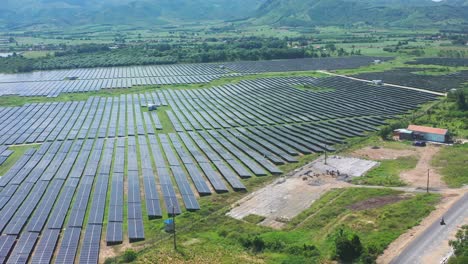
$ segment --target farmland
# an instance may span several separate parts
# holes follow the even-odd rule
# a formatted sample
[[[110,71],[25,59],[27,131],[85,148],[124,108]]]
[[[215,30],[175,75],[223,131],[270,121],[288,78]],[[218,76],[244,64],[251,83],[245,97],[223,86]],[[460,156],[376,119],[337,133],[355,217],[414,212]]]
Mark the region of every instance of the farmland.
[[[377,130],[388,121],[439,98],[433,94],[394,87],[388,88],[340,77],[288,76],[249,78],[257,73],[353,68],[371,64],[373,57],[308,59],[262,62],[241,62],[220,64],[198,64],[95,69],[82,69],[1,76],[2,85],[10,85],[5,94],[32,98],[43,96],[44,102],[28,102],[24,105],[0,107],[0,145],[5,149],[26,148],[13,164],[9,163],[0,180],[0,262],[69,263],[96,263],[102,260],[102,251],[131,243],[138,245],[152,239],[158,232],[164,218],[173,215],[198,218],[210,211],[211,205],[208,199],[225,199],[242,195],[264,181],[287,172],[285,168],[302,163],[314,154],[334,151],[346,145],[349,139],[363,137]],[[227,76],[244,77],[240,82],[210,86],[210,80]],[[47,101],[65,94],[72,94],[83,91],[83,100]],[[111,90],[124,87],[129,93],[101,95],[91,94],[100,89]],[[195,89],[174,88],[163,84],[198,83],[202,86]],[[133,86],[159,85],[140,92],[134,92]],[[157,111],[148,111],[147,104],[158,105]],[[80,80],[63,80],[75,76]],[[393,233],[385,245],[396,237]]]

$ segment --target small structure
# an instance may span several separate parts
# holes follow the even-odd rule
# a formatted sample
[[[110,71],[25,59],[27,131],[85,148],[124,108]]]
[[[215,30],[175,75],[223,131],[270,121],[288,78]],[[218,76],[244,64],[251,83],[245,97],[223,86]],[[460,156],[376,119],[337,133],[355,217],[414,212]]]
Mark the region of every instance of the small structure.
[[[380,64],[382,61],[378,59],[375,59],[374,62],[374,64]]]
[[[173,219],[168,219],[164,221],[165,231],[165,232],[169,233],[173,233],[174,231],[174,223]]]
[[[157,105],[155,104],[148,104],[147,107],[148,107],[148,111],[156,111],[157,109]]]
[[[383,85],[383,81],[381,80],[372,80],[372,83],[375,85]]]
[[[444,143],[449,141],[449,133],[447,129],[436,128],[421,126],[413,125],[409,125],[407,129],[408,130],[412,132],[413,134],[412,138],[418,140],[422,140],[435,142]]]
[[[405,129],[398,129],[394,130],[394,136],[398,137],[400,141],[401,140],[413,140],[413,131],[412,131]]]

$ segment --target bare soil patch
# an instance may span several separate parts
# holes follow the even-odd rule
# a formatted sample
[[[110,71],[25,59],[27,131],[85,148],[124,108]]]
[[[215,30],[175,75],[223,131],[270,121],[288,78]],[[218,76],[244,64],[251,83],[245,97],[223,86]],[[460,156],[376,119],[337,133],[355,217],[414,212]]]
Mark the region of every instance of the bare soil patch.
[[[352,153],[352,156],[374,160],[383,160],[396,159],[401,157],[414,156],[418,156],[418,162],[415,168],[411,170],[402,172],[399,177],[409,185],[409,186],[422,188],[426,188],[427,182],[427,175],[429,169],[430,181],[430,188],[437,188],[435,189],[447,188],[447,186],[438,172],[437,169],[431,166],[431,160],[439,151],[441,147],[436,145],[429,144],[425,147],[418,147],[408,146],[408,149],[400,150],[396,149],[367,147],[356,151]]]
[[[431,161],[434,156],[440,151],[440,146],[429,145],[426,147],[418,149],[419,156],[419,160],[415,168],[411,170],[400,173],[400,178],[406,182],[410,185],[416,187],[425,188],[427,185],[427,181],[428,169],[429,171],[429,182],[430,188],[446,188],[447,186],[443,180],[442,181],[442,176],[438,173],[437,169],[431,166]]]
[[[279,229],[283,227],[287,222],[311,206],[313,202],[320,198],[323,194],[334,188],[342,188],[352,186],[346,181],[354,177],[360,176],[378,164],[377,162],[366,160],[336,156],[332,156],[327,159],[326,165],[324,158],[320,158],[297,170],[287,177],[281,178],[259,190],[250,194],[233,205],[231,211],[226,214],[240,220],[249,215],[258,215],[266,218],[258,224]]]
[[[351,154],[353,155],[351,156],[368,159],[375,160],[381,160],[396,159],[402,157],[410,156],[414,155],[418,155],[419,151],[418,149],[410,146],[408,146],[408,149],[402,150],[397,149],[381,148],[377,148],[367,147],[357,150]]]
[[[350,205],[348,208],[355,211],[359,211],[364,210],[378,208],[386,205],[391,204],[410,198],[410,196],[408,195],[393,195],[389,196],[386,196],[373,198]]]

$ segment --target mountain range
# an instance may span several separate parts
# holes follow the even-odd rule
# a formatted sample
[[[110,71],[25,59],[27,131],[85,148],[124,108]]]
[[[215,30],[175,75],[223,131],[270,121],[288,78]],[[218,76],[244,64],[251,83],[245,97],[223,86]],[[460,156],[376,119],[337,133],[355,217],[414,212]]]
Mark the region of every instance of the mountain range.
[[[267,0],[257,9],[255,22],[261,24],[269,24],[290,26],[307,25],[351,25],[359,23],[382,26],[412,27],[427,26],[468,25],[468,0],[444,0],[440,1],[422,0]]]
[[[468,0],[441,0],[437,1],[427,0],[1,0],[0,9],[0,27],[9,28],[39,24],[43,24],[59,26],[72,26],[94,24],[111,24],[142,25],[149,26],[153,25],[170,24],[183,21],[193,22],[208,21],[227,21],[240,20],[244,23],[250,23],[258,25],[292,26],[343,25],[368,24],[368,25],[405,27],[467,25],[468,11]]]

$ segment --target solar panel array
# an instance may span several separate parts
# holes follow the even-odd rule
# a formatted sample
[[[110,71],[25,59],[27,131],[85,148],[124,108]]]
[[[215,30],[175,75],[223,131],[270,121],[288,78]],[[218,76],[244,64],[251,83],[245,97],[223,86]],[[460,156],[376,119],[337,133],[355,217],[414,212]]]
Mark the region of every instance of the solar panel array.
[[[28,149],[0,179],[0,262],[30,263],[98,263],[102,240],[109,246],[123,243],[126,236],[130,242],[145,240],[145,219],[156,221],[169,215],[201,209],[198,200],[200,196],[246,189],[243,179],[281,173],[279,165],[298,161],[298,155],[334,150],[333,146],[351,137],[361,136],[383,124],[384,120],[403,113],[425,102],[436,99],[434,95],[410,90],[377,86],[338,77],[324,78],[293,77],[257,79],[208,89],[185,90],[161,90],[146,93],[113,97],[90,97],[88,101],[74,102],[29,104],[21,107],[0,107],[0,150],[5,151],[9,145],[40,143],[39,147]],[[166,109],[149,113],[143,105],[153,103]],[[328,88],[323,92],[313,92],[320,88]],[[312,89],[297,89],[295,85]]]
[[[8,147],[6,146],[0,146],[0,166],[13,154],[13,150],[8,149]]]
[[[375,58],[362,56],[355,57],[333,58],[295,59],[286,60],[243,62],[232,62],[224,64],[187,64],[144,66],[98,68],[90,68],[66,70],[41,71],[29,73],[13,74],[0,74],[0,95],[39,96],[56,97],[63,93],[74,93],[96,91],[103,89],[128,88],[141,85],[158,85],[181,84],[207,83],[219,78],[264,72],[295,71],[353,68],[371,64]],[[383,60],[390,58],[377,58]]]

